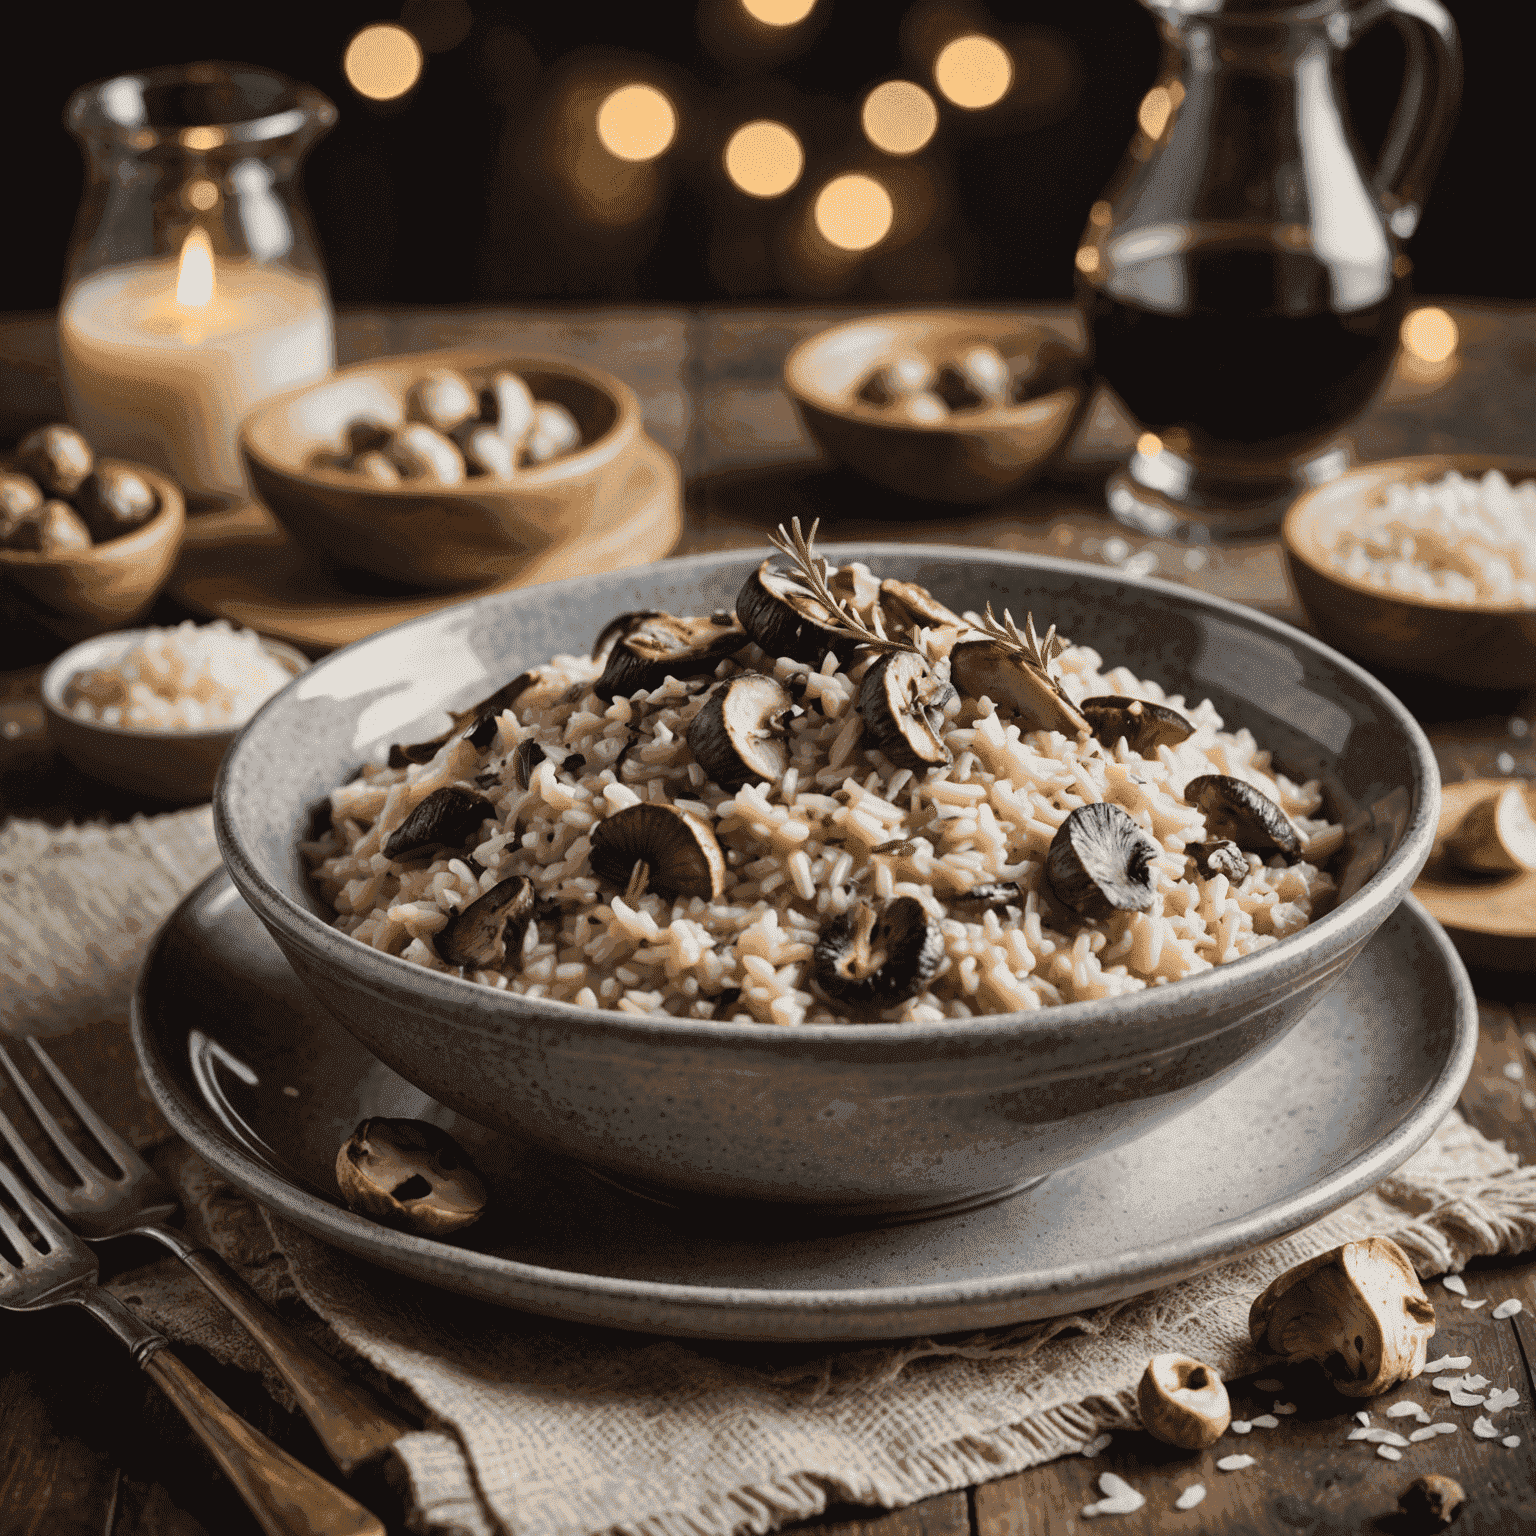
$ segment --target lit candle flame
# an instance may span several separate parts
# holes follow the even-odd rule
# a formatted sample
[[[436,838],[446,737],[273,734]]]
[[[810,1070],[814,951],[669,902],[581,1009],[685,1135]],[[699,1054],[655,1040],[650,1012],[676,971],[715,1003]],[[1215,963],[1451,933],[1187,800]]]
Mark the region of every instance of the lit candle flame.
[[[205,308],[212,300],[214,288],[213,251],[206,229],[197,226],[187,235],[181,251],[176,289],[176,301],[181,307],[197,309]]]

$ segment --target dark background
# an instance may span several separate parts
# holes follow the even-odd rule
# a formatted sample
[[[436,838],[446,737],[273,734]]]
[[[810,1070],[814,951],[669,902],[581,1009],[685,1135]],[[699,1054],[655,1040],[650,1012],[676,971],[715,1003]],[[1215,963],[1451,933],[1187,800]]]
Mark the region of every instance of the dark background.
[[[1071,292],[1071,258],[1088,209],[1124,152],[1160,52],[1154,21],[1132,0],[1071,0],[986,7],[968,0],[918,0],[912,5],[820,0],[807,22],[787,32],[743,25],[738,0],[669,5],[493,4],[478,0],[410,0],[403,15],[428,41],[453,4],[467,4],[473,20],[461,42],[429,56],[422,81],[401,103],[370,104],[344,81],[341,54],[359,26],[402,17],[389,0],[203,5],[44,5],[29,11],[27,46],[13,48],[1,106],[11,215],[4,241],[0,309],[45,308],[55,303],[81,181],[80,152],[60,122],[67,96],[81,83],[134,69],[211,57],[261,64],[314,83],[339,105],[340,123],[310,156],[305,181],[337,303],[585,300],[1066,298]],[[1467,72],[1460,122],[1412,249],[1419,292],[1536,299],[1536,267],[1518,234],[1529,180],[1531,8],[1485,4],[1451,6],[1462,32]],[[539,156],[572,86],[585,78],[646,79],[664,87],[679,107],[679,138],[660,162],[647,215],[616,230],[584,225]],[[1034,59],[1034,97],[973,114],[942,105],[938,136],[911,162],[876,155],[863,140],[857,110],[869,87],[895,75],[933,86],[922,53],[925,29],[954,12]],[[878,249],[833,276],[796,269],[782,233],[828,176],[878,162],[907,176],[929,212],[921,237]],[[722,146],[735,125],[761,115],[789,121],[807,147],[806,174],[790,195],[763,203],[734,191],[719,168]],[[1391,26],[1380,26],[1348,55],[1351,116],[1368,155],[1381,140],[1400,80],[1403,52]]]

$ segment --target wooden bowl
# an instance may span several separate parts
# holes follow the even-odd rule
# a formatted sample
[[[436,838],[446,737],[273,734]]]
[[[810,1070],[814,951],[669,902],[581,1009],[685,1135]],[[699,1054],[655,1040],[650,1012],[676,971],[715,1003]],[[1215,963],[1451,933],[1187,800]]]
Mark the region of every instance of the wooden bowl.
[[[413,354],[347,367],[319,382],[266,401],[240,427],[240,448],[254,491],[292,536],[307,546],[340,562],[402,583],[437,588],[464,588],[511,577],[551,544],[569,539],[592,521],[602,500],[622,481],[641,434],[640,406],[631,389],[609,374],[563,359],[478,348]],[[522,375],[537,400],[558,402],[570,410],[582,429],[583,447],[505,481],[482,475],[450,487],[405,480],[399,486],[379,486],[347,471],[311,466],[317,452],[345,452],[347,426],[365,417],[391,426],[401,422],[404,393],[422,375],[441,368],[457,371],[479,387],[502,369]]]
[[[77,673],[111,665],[142,640],[149,631],[136,629],[95,636],[63,652],[45,670],[40,689],[50,739],[55,748],[85,774],[132,793],[180,804],[209,801],[223,757],[242,727],[237,725],[204,730],[162,730],[93,722],[73,715],[64,701],[68,684]],[[295,676],[310,664],[304,654],[280,642],[262,639],[262,648]]]
[[[162,473],[136,463],[104,458],[99,465],[133,471],[152,487],[160,502],[155,516],[135,530],[90,547],[58,554],[0,549],[0,599],[21,619],[39,624],[63,640],[75,641],[132,624],[148,611],[176,562],[185,530],[185,503],[180,488]]]
[[[1510,689],[1536,685],[1536,608],[1513,606],[1473,606],[1382,591],[1330,568],[1328,533],[1337,518],[1383,505],[1389,484],[1437,481],[1453,470],[1472,479],[1496,468],[1513,484],[1536,476],[1536,459],[1472,454],[1407,457],[1363,465],[1303,494],[1289,509],[1280,529],[1287,566],[1298,596],[1320,637],[1365,663],[1487,689]]]
[[[1084,379],[1019,404],[955,413],[932,425],[893,420],[885,410],[856,399],[856,391],[871,372],[903,355],[921,355],[939,367],[975,344],[990,344],[1006,358],[1031,358],[1047,340],[1064,341],[1082,358],[1080,342],[1039,321],[1000,312],[945,310],[871,316],[830,328],[797,345],[786,357],[782,378],[811,435],[827,455],[881,485],[905,495],[961,504],[986,503],[1027,483],[1062,445],[1078,420],[1089,390]]]

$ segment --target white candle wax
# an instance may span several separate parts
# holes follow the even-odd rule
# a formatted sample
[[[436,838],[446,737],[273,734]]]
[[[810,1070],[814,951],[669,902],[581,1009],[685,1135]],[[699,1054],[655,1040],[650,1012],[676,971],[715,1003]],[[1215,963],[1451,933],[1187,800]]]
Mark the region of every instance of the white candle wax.
[[[285,268],[238,261],[212,263],[212,288],[188,286],[186,254],[181,260],[138,263],[102,270],[74,285],[65,296],[58,316],[62,370],[72,420],[100,454],[136,460],[166,470],[189,491],[239,495],[246,489],[236,443],[238,425],[260,400],[324,376],[334,364],[334,338],[330,307],[321,283]],[[179,275],[183,294],[204,302],[183,303],[178,298]]]

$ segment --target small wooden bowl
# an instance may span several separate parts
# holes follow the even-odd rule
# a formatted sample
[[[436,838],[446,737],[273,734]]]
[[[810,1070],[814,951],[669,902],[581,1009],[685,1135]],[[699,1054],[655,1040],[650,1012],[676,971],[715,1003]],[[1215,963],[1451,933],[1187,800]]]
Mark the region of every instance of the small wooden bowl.
[[[478,348],[413,354],[343,368],[320,382],[267,401],[242,424],[238,442],[255,493],[299,542],[337,561],[401,583],[447,589],[471,587],[513,576],[548,546],[571,537],[592,521],[604,497],[622,481],[641,434],[640,405],[630,388],[609,374],[567,360]],[[537,401],[554,401],[569,409],[582,429],[583,447],[506,481],[479,475],[452,487],[415,481],[382,487],[348,471],[311,466],[317,452],[345,452],[347,426],[364,418],[399,425],[403,398],[414,381],[439,368],[461,373],[479,388],[501,369],[521,374]]]
[[[1335,519],[1383,505],[1389,484],[1437,481],[1453,470],[1472,479],[1496,468],[1513,484],[1536,477],[1536,459],[1463,454],[1398,458],[1361,466],[1304,493],[1288,510],[1280,529],[1287,567],[1298,596],[1318,634],[1329,643],[1368,664],[1489,689],[1514,689],[1536,684],[1536,608],[1458,604],[1382,591],[1330,568],[1328,532]]]
[[[1047,340],[1067,341],[1081,357],[1080,345],[1040,321],[998,312],[945,310],[872,316],[830,328],[797,345],[786,357],[782,377],[811,435],[828,455],[877,483],[904,495],[962,504],[986,503],[1027,483],[1062,445],[1079,418],[1088,393],[1085,379],[1019,404],[959,412],[931,425],[895,420],[884,410],[856,399],[856,391],[869,373],[903,355],[922,355],[939,368],[976,344],[991,344],[1006,358],[1031,357]]]
[[[104,458],[102,466],[134,471],[156,492],[160,506],[150,521],[127,533],[87,548],[56,554],[0,549],[0,594],[19,617],[37,623],[64,640],[77,641],[131,624],[148,611],[175,564],[185,530],[185,505],[181,489],[165,475],[137,463]]]
[[[205,730],[160,730],[87,721],[72,714],[64,701],[68,684],[77,673],[109,666],[142,640],[149,631],[136,629],[95,636],[60,654],[45,671],[40,689],[50,739],[57,750],[87,775],[132,793],[179,804],[209,801],[223,758],[242,726],[228,726]],[[262,639],[262,648],[295,676],[310,664],[304,654],[280,642]]]

